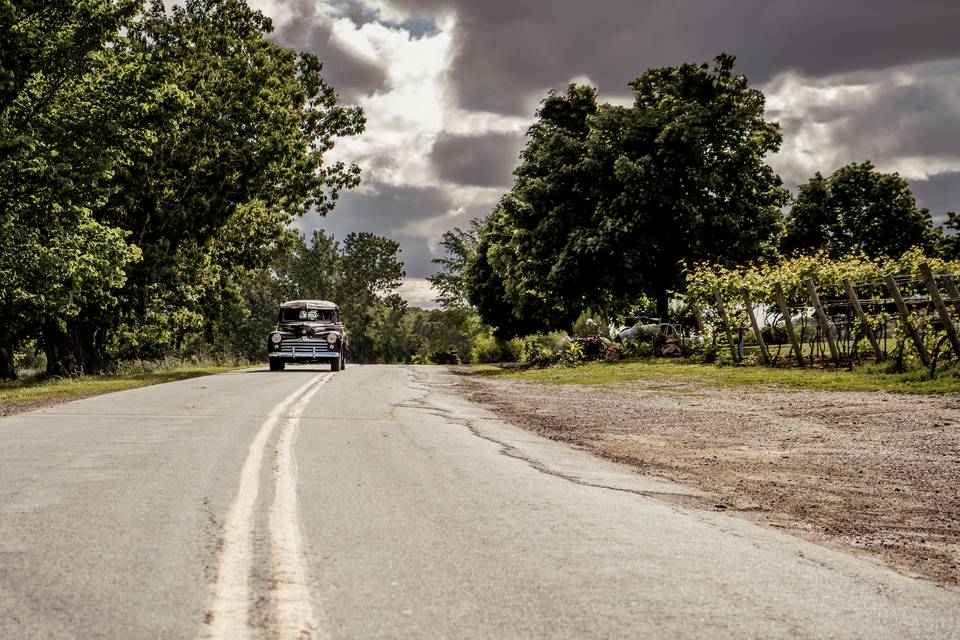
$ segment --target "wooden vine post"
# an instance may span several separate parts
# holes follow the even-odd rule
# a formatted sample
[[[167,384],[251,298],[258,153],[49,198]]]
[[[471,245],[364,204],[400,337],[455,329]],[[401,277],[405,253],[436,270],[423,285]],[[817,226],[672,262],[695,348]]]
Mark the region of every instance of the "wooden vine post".
[[[953,305],[956,311],[960,314],[960,292],[954,282],[952,275],[948,274],[943,274],[942,278],[944,286],[949,296],[953,301]]]
[[[761,330],[755,315],[750,295],[749,289],[745,286],[742,291],[746,310],[748,314],[755,335],[760,349],[762,358],[765,364],[769,364],[771,358],[768,350],[762,335]]]
[[[780,282],[776,282],[774,286],[779,307],[784,320],[785,327],[795,353],[796,353],[798,365],[803,366],[803,357],[800,342],[795,332],[787,302]]]
[[[734,362],[740,362],[739,355],[733,341],[732,331],[731,330],[724,307],[723,300],[719,287],[715,287],[714,291],[718,314],[725,332],[732,357]]]
[[[845,278],[843,282],[848,298],[857,317],[865,329],[868,339],[875,354],[876,362],[881,362],[884,356],[872,327],[860,303],[856,292],[850,280]]]
[[[960,358],[960,338],[949,312],[944,303],[939,289],[932,272],[927,264],[925,262],[919,266],[931,298],[937,310],[955,354]]]
[[[893,275],[886,275],[885,282],[895,302],[901,317],[901,321],[904,327],[911,338],[917,350],[919,358],[924,366],[929,366],[930,362],[929,355],[919,334],[909,319],[909,313]]]
[[[811,277],[806,280],[806,285],[811,297],[812,302],[825,338],[828,344],[834,362],[838,367],[840,364],[840,354],[836,342],[831,334],[830,329],[825,312],[818,295],[815,283]]]

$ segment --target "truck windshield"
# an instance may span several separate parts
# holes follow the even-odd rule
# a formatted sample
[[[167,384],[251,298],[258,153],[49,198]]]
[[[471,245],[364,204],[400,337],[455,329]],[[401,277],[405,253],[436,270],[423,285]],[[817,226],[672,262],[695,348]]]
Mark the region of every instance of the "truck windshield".
[[[281,310],[280,319],[281,322],[315,321],[318,322],[331,322],[335,321],[335,310],[329,309],[292,308],[285,308]]]

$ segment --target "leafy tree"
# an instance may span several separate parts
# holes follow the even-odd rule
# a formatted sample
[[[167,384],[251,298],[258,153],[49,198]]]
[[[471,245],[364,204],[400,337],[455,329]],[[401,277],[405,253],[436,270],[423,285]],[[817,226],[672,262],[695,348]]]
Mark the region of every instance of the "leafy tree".
[[[779,148],[782,139],[779,125],[764,120],[765,100],[761,91],[749,88],[747,78],[733,72],[735,57],[721,53],[714,66],[686,64],[649,70],[629,84],[636,100],[631,108],[603,105],[595,117],[588,144],[588,158],[597,176],[597,201],[592,220],[596,233],[586,240],[596,258],[597,286],[621,300],[645,294],[655,299],[659,316],[667,316],[668,292],[682,286],[685,264],[706,260],[732,265],[775,256],[782,225],[781,207],[788,200],[780,179],[764,159]]]
[[[73,355],[93,363],[107,336],[96,326],[117,303],[117,289],[126,282],[126,268],[138,260],[141,252],[127,244],[127,234],[99,221],[92,213],[116,190],[110,179],[129,162],[147,133],[137,124],[142,113],[150,111],[151,89],[138,72],[139,61],[118,46],[120,29],[129,26],[141,3],[98,0],[59,0],[50,2],[0,2],[0,377],[13,377],[12,352],[19,341],[41,335],[60,334],[83,323],[89,325],[82,340],[90,349],[54,340],[45,340],[50,373],[62,373],[83,366]]]
[[[369,330],[381,308],[389,308],[403,310],[405,303],[396,292],[405,274],[398,255],[400,251],[399,243],[391,239],[365,232],[349,234],[344,240],[341,282],[338,288],[340,298],[339,302],[350,332],[350,356],[358,362],[373,362],[377,360],[377,345]]]
[[[940,243],[940,252],[946,259],[953,260],[960,260],[960,214],[952,211],[946,213],[947,219],[942,226],[944,230],[950,231],[946,233],[941,232]]]
[[[826,179],[819,172],[800,188],[787,219],[787,232],[783,239],[783,250],[789,253],[813,252],[824,248],[829,255],[836,257],[849,253],[859,252],[871,257],[899,256],[912,246],[932,249],[937,239],[929,212],[918,207],[907,182],[896,173],[886,174],[878,172],[869,161],[843,166]]]
[[[648,70],[629,85],[635,96],[633,107],[597,105],[592,88],[571,86],[565,96],[550,95],[544,102],[517,170],[514,188],[502,200],[488,221],[476,254],[468,268],[470,299],[502,338],[569,326],[586,308],[596,308],[608,315],[645,294],[655,299],[659,315],[667,316],[668,292],[682,286],[685,264],[706,260],[728,264],[775,257],[782,228],[781,207],[789,197],[764,157],[780,148],[780,127],[764,119],[765,99],[760,91],[749,88],[746,77],[733,73],[734,57],[720,54],[714,66],[689,64]]]
[[[537,120],[528,131],[530,139],[521,156],[521,163],[515,171],[516,180],[513,189],[501,201],[486,223],[475,257],[469,267],[468,298],[478,309],[484,321],[495,327],[499,336],[506,337],[559,328],[568,328],[596,292],[589,239],[594,231],[589,215],[593,194],[591,170],[584,162],[590,119],[596,112],[596,90],[572,84],[564,95],[548,94],[537,114]]]
[[[483,224],[481,220],[473,219],[467,229],[455,228],[443,233],[440,244],[445,250],[444,257],[434,259],[430,262],[439,266],[441,270],[427,278],[437,294],[434,300],[443,308],[448,309],[469,306],[464,278],[464,274],[469,262],[476,253]]]
[[[111,197],[91,210],[97,223],[123,230],[142,251],[143,260],[130,269],[117,312],[84,326],[53,326],[44,342],[63,346],[50,360],[68,368],[93,369],[109,341],[90,343],[93,324],[101,336],[104,328],[115,335],[111,343],[120,354],[149,356],[182,346],[189,335],[202,331],[210,339],[226,308],[242,299],[239,284],[247,274],[267,266],[277,247],[289,241],[288,224],[310,210],[323,215],[332,208],[340,191],[359,182],[358,168],[323,162],[337,137],[358,134],[364,126],[360,109],[338,106],[335,91],[321,78],[321,65],[315,56],[285,49],[265,38],[272,28],[268,19],[241,0],[190,0],[168,11],[160,1],[153,2],[109,49],[139,62],[136,77],[153,89],[147,107],[139,110],[140,145],[131,145],[128,157],[110,173]],[[94,104],[123,103],[130,93],[120,90]]]

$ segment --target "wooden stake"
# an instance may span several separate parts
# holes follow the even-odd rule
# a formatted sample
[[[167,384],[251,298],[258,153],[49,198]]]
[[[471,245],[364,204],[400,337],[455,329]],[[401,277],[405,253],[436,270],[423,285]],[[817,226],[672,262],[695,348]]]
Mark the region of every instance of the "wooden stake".
[[[873,350],[875,354],[876,362],[883,361],[883,353],[869,320],[864,312],[851,282],[849,279],[844,279],[843,283],[849,300],[857,317],[865,328],[866,334]]]
[[[924,344],[918,332],[909,319],[909,312],[902,297],[893,275],[886,275],[885,281],[890,292],[896,304],[901,317],[901,322],[914,343],[921,361],[924,366],[929,366],[930,359]]]
[[[944,286],[950,298],[954,300],[953,305],[955,310],[960,314],[960,292],[954,282],[952,275],[948,274],[943,274],[942,277]]]
[[[795,332],[787,302],[781,284],[778,282],[774,285],[779,307],[784,320],[785,327],[791,342],[794,351],[797,355],[797,361],[798,365],[803,366],[803,357],[800,342]]]
[[[719,316],[727,337],[732,358],[734,362],[740,362],[740,358],[733,340],[732,332],[725,312],[722,295],[719,288],[715,287],[714,292]]]
[[[744,286],[743,293],[745,306],[762,355],[763,360],[765,364],[769,364],[770,360],[770,355],[762,335],[760,327],[756,318],[751,300],[749,289]]]
[[[942,323],[953,348],[958,357],[960,357],[960,338],[958,334],[949,312],[944,303],[939,289],[932,272],[927,264],[924,263],[920,265],[920,269],[923,276],[931,298],[939,314]]]
[[[830,331],[830,327],[825,312],[818,295],[815,283],[811,277],[806,280],[806,285],[810,294],[812,302],[825,338],[827,341],[834,363],[838,366],[840,365],[840,354],[836,343]]]

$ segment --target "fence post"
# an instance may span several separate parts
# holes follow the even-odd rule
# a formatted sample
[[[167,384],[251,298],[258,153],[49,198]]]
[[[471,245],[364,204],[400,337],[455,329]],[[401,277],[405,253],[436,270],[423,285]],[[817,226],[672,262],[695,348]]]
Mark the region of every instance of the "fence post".
[[[902,323],[914,343],[921,361],[924,366],[929,366],[930,359],[922,340],[916,329],[910,321],[909,316],[909,312],[902,297],[893,275],[886,275],[885,281],[901,316]]]
[[[883,361],[883,353],[880,347],[874,331],[866,315],[861,306],[856,292],[850,280],[845,278],[843,281],[846,293],[857,317],[865,328],[868,339],[875,354],[876,362]]]
[[[948,274],[943,274],[942,276],[945,289],[947,290],[949,297],[953,299],[953,305],[956,311],[960,314],[960,292],[954,282],[952,275]]]
[[[749,290],[746,286],[743,290],[744,303],[754,332],[760,348],[762,358],[765,364],[769,364],[770,360],[770,355],[762,335],[760,327],[758,323],[754,312]]]
[[[920,269],[923,276],[931,298],[939,314],[942,323],[956,355],[960,358],[960,337],[958,337],[957,331],[949,312],[944,303],[934,277],[928,265],[924,263],[920,265]]]
[[[734,344],[732,333],[725,311],[722,296],[719,287],[715,287],[714,292],[719,316],[727,337],[732,358],[734,362],[740,362],[736,347]]]
[[[779,307],[784,320],[785,327],[793,348],[797,356],[798,365],[803,366],[803,357],[800,343],[794,329],[791,316],[781,284],[778,282],[774,285]]]
[[[830,350],[833,361],[838,367],[840,364],[840,354],[836,343],[830,332],[830,329],[825,312],[818,295],[815,283],[811,277],[806,280],[806,285],[810,294],[812,302]]]

